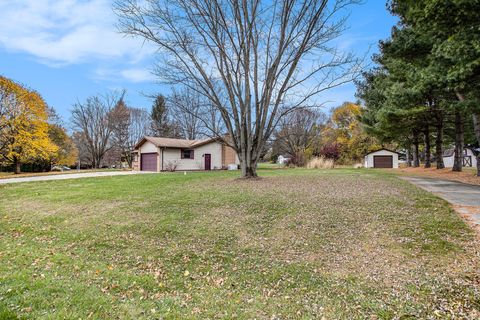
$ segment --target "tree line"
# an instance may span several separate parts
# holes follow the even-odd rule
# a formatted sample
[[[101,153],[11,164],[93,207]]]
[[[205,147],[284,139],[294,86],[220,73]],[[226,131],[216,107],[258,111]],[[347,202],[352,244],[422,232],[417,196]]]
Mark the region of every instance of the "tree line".
[[[454,148],[454,160],[453,171],[462,171],[463,163],[463,150],[466,145],[479,147],[480,141],[480,0],[456,1],[430,0],[422,1],[407,1],[393,0],[388,3],[389,11],[399,18],[399,23],[392,30],[390,38],[379,43],[380,53],[374,57],[377,67],[363,74],[363,78],[357,82],[358,96],[365,103],[366,111],[362,118],[368,132],[376,137],[382,142],[393,142],[405,150],[407,155],[407,163],[416,167],[420,166],[420,158],[423,158],[425,167],[430,168],[434,159],[438,169],[444,168],[443,158],[444,148],[453,142]],[[477,153],[477,175],[480,175],[480,154]]]
[[[296,166],[305,166],[313,159],[319,157],[333,160],[337,164],[353,164],[362,163],[365,154],[380,148],[380,144],[376,138],[367,134],[363,125],[359,120],[365,111],[358,103],[346,102],[341,105],[332,109],[327,113],[323,112],[318,108],[301,108],[292,112],[282,119],[275,130],[264,158],[273,162],[281,155],[289,159],[289,164]]]
[[[126,92],[113,92],[92,96],[72,106],[70,122],[67,126],[51,106],[50,108],[38,92],[0,75],[0,169],[18,173],[22,171],[49,171],[53,168],[75,167],[90,168],[132,166],[132,152],[136,143],[143,137],[148,135],[175,138],[196,139],[211,136],[213,130],[222,130],[217,115],[213,113],[203,97],[188,89],[174,91],[168,96],[158,95],[152,96],[153,102],[150,111],[129,106],[126,101]],[[198,115],[193,118],[192,113]]]

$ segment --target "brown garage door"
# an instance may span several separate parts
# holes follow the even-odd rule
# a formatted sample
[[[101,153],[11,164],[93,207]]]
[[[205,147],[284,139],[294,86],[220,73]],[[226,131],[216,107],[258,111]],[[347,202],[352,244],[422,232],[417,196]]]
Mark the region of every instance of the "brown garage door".
[[[374,168],[393,168],[393,156],[375,156],[373,157],[374,163]]]
[[[141,171],[157,171],[157,154],[155,153],[145,153],[141,154]]]

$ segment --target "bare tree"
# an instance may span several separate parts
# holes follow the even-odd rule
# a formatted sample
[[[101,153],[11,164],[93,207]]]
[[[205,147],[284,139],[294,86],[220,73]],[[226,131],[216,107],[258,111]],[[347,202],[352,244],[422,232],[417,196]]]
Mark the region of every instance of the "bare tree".
[[[351,80],[359,67],[358,61],[350,55],[340,54],[331,44],[344,30],[345,19],[342,15],[348,5],[359,2],[359,0],[263,0],[230,1],[226,0],[147,0],[140,2],[133,0],[118,0],[115,5],[121,31],[128,35],[141,37],[159,46],[162,61],[157,67],[156,74],[164,80],[173,84],[182,84],[206,96],[222,118],[230,138],[226,141],[238,152],[243,177],[257,177],[256,166],[266,141],[282,116],[299,107],[305,105],[321,92]]]
[[[193,140],[198,138],[202,133],[202,122],[200,117],[202,110],[204,101],[202,101],[202,95],[188,88],[183,88],[182,90],[174,92],[169,98],[170,104],[172,108],[172,117],[178,125],[183,136],[187,139]]]
[[[91,166],[93,162],[91,153],[88,147],[88,144],[85,137],[83,133],[77,131],[72,133],[72,139],[78,151],[78,166],[81,167],[82,165],[86,165]]]
[[[325,122],[325,114],[313,109],[298,109],[291,112],[281,119],[278,127],[274,135],[275,139],[274,148],[280,152],[288,154],[295,160],[302,162],[304,160],[304,154],[307,149],[314,147],[315,142],[319,142],[321,127]],[[295,163],[298,165],[302,165],[305,163]]]
[[[83,136],[79,141],[84,141],[92,162],[92,167],[97,168],[101,168],[102,160],[108,150],[111,148],[110,139],[114,128],[112,124],[111,111],[116,106],[119,101],[119,96],[116,94],[109,94],[109,95],[89,97],[84,103],[77,102],[73,107],[72,112],[72,123],[75,130]]]
[[[150,125],[150,116],[146,110],[138,108],[129,108],[129,113],[130,115],[128,127],[128,134],[127,144],[128,146],[126,155],[125,153],[125,158],[127,161],[129,166],[132,167],[132,158],[131,151],[133,151],[135,144],[139,142],[142,138],[148,134]]]
[[[187,139],[193,140],[205,137],[213,137],[220,136],[223,132],[221,124],[222,120],[218,111],[210,102],[210,100],[199,92],[199,90],[193,90],[188,87],[183,87],[179,90],[173,89],[173,94],[168,98],[171,109],[172,118],[173,122],[177,124],[181,132],[181,135]]]

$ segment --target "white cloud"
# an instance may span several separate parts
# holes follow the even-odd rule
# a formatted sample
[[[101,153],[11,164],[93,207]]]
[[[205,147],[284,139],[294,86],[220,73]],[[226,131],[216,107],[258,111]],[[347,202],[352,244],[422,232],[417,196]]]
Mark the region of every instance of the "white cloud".
[[[82,62],[89,62],[93,59],[99,59],[126,58],[129,63],[136,63],[153,52],[152,47],[144,46],[140,40],[122,37],[115,28],[116,17],[112,10],[112,2],[107,0],[1,0],[0,5],[0,45],[11,51],[25,52],[48,64],[70,64]],[[140,78],[138,73],[136,79]]]
[[[149,81],[151,82],[155,81],[155,77],[150,71],[143,69],[127,69],[120,72],[120,75],[127,80],[131,81],[132,82],[145,82]]]
[[[95,69],[93,73],[93,78],[100,81],[121,82],[125,80],[132,83],[153,82],[157,79],[147,68],[129,68],[125,69],[111,68],[100,67]]]

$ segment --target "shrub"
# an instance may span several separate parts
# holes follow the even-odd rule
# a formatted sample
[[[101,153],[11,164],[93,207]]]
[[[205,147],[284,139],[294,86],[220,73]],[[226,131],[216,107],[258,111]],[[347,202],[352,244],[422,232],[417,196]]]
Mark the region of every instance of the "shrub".
[[[291,159],[287,164],[287,165],[292,166],[304,167],[306,165],[307,161],[306,155],[304,151],[299,151],[295,153]]]
[[[316,157],[312,159],[307,163],[307,168],[310,169],[329,169],[334,168],[334,160],[332,159],[328,159],[324,157]]]
[[[324,145],[319,152],[322,157],[327,159],[331,159],[334,161],[339,159],[340,157],[340,149],[338,144],[326,144],[328,145]]]
[[[178,165],[178,162],[176,161],[168,161],[166,164],[165,168],[166,170],[171,172],[175,171]]]

